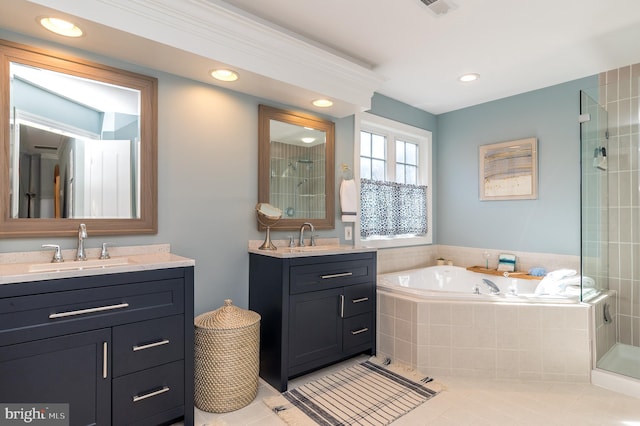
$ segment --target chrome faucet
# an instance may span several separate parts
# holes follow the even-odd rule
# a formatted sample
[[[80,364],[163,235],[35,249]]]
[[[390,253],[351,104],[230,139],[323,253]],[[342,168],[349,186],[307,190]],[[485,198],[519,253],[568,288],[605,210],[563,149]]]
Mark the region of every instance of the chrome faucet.
[[[304,241],[304,230],[305,226],[308,226],[311,232],[315,232],[314,226],[310,223],[306,222],[301,225],[300,229],[299,240],[299,244],[300,248],[305,246]],[[311,241],[311,245],[315,247],[315,240],[312,235]]]
[[[77,251],[75,259],[77,261],[86,261],[87,259],[84,247],[84,241],[87,237],[86,224],[80,224],[78,230],[78,240]]]
[[[499,288],[495,283],[488,279],[484,279],[482,280],[490,289],[491,294],[498,294],[500,293],[500,289]]]

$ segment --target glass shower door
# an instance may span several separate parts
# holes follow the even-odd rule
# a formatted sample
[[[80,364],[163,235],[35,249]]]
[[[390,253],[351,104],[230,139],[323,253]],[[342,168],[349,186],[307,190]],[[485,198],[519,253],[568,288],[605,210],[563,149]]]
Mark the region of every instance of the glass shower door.
[[[607,112],[601,105],[585,92],[581,91],[580,113],[581,163],[581,267],[582,274],[581,293],[581,300],[586,301],[599,292],[609,290],[608,251],[609,240],[608,235],[609,228],[608,205],[608,121]]]

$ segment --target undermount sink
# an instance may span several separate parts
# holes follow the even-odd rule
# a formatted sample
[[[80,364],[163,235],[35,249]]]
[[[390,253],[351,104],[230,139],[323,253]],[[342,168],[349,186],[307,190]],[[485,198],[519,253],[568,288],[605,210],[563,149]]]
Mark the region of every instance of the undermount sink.
[[[312,252],[321,251],[336,250],[340,250],[342,246],[332,245],[326,245],[322,246],[310,246],[290,248],[291,252]]]
[[[74,270],[78,270],[100,268],[125,265],[129,264],[128,258],[124,257],[116,257],[118,258],[102,259],[96,259],[84,261],[70,261],[58,263],[49,263],[33,264],[29,266],[29,272],[52,272]]]

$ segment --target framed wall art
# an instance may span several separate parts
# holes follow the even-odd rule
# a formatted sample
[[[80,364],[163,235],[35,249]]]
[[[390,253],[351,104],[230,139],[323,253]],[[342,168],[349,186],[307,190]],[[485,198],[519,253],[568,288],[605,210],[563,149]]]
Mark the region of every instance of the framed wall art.
[[[479,195],[481,201],[498,200],[508,200],[537,199],[537,138],[531,138],[523,139],[479,146]]]

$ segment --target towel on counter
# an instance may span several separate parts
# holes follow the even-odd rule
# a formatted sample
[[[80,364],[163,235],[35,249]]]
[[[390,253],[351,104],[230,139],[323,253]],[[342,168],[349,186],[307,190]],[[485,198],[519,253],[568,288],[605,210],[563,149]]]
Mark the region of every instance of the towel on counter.
[[[357,217],[357,199],[358,195],[356,189],[356,184],[354,179],[342,179],[340,186],[340,198],[342,217],[342,222],[355,222]]]

